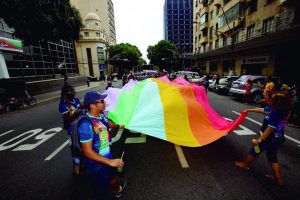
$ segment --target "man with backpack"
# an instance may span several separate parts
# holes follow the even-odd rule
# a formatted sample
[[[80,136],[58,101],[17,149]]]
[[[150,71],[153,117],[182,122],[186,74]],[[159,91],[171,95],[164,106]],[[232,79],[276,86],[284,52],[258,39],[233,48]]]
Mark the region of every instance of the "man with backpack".
[[[59,105],[59,110],[63,117],[63,119],[64,129],[68,131],[68,135],[70,139],[71,135],[71,131],[72,132],[71,128],[71,124],[82,112],[82,110],[84,106],[80,101],[78,98],[75,98],[76,92],[74,88],[71,85],[65,84],[62,89],[61,92],[61,99]],[[75,163],[79,161],[77,161],[71,146],[71,152],[73,163],[74,171],[75,175],[79,173],[79,166]]]
[[[106,104],[104,99],[105,99],[107,95],[103,95],[97,92],[92,91],[87,93],[84,98],[84,104],[87,108],[87,112],[78,122],[77,130],[78,136],[82,150],[83,159],[82,160],[84,171],[91,181],[93,188],[95,197],[102,199],[108,198],[107,195],[109,194],[110,186],[112,186],[116,194],[116,197],[120,197],[126,184],[125,179],[119,184],[116,178],[116,168],[121,168],[125,165],[122,159],[113,159],[110,147],[110,139],[109,128],[124,128],[124,125],[117,125],[107,119],[104,112]]]

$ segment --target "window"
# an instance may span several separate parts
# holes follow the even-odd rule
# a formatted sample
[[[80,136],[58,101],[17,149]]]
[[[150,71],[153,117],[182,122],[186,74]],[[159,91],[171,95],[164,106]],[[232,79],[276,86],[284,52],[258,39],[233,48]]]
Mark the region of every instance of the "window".
[[[208,31],[209,30],[205,29],[201,32],[203,32],[203,36],[205,36],[205,38],[208,34]]]
[[[224,37],[223,40],[223,46],[226,46],[227,44],[227,37]]]
[[[233,40],[234,38],[234,43],[237,43],[239,40],[239,31],[238,31],[236,32],[235,32],[234,36]]]
[[[224,0],[224,5],[228,3],[230,0]]]
[[[99,25],[96,21],[95,26],[99,26]]]
[[[100,33],[98,32],[96,32],[96,37],[100,37]]]
[[[213,35],[213,27],[210,27],[209,36],[210,39],[212,39]]]
[[[253,12],[257,11],[257,4],[258,0],[253,0],[250,2],[249,9],[249,14],[253,13]]]
[[[215,13],[213,9],[210,13],[210,20],[211,20],[215,17]]]
[[[213,46],[212,42],[210,43],[209,44],[209,51],[213,50]]]
[[[255,27],[253,24],[251,27],[250,25],[247,29],[247,39],[250,39],[254,37],[254,27]]]
[[[89,32],[84,32],[84,36],[89,37]]]
[[[216,40],[215,43],[215,49],[219,48],[219,40]]]
[[[230,23],[235,20],[239,18],[242,14],[242,9],[243,11],[244,4],[242,4],[238,3],[227,11],[225,13],[225,17],[223,13],[219,18],[218,22],[219,28],[221,28],[226,25],[226,20],[227,18],[228,23]],[[226,15],[226,19],[225,18]]]
[[[207,13],[204,13],[200,18],[200,25],[205,24],[203,23],[207,22]]]
[[[267,19],[263,21],[263,33],[273,32],[274,30],[274,24],[275,26],[274,22],[274,18],[273,17],[268,19]]]

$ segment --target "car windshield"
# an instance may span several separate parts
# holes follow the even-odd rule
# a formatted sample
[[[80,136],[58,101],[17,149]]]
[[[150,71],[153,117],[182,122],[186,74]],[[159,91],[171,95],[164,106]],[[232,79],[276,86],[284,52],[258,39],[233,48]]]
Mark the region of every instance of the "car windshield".
[[[240,77],[237,81],[242,82],[246,81],[248,79],[248,75],[244,75]]]
[[[219,84],[222,84],[226,82],[227,78],[222,78],[219,80]]]

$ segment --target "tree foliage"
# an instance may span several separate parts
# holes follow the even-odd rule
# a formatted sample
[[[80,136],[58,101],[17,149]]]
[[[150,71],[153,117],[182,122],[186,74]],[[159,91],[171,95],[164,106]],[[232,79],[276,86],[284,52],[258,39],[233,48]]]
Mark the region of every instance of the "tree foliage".
[[[116,65],[122,71],[123,69],[130,70],[131,70],[132,67],[138,65],[141,60],[140,61],[142,55],[140,51],[137,46],[129,44],[130,43],[122,43],[120,44],[119,44],[111,46],[108,48],[110,63]],[[122,59],[128,59],[128,61],[122,61]]]
[[[176,68],[177,68],[179,55],[176,45],[170,42],[165,40],[162,40],[153,46],[148,46],[148,50],[147,48],[148,55],[147,56],[150,61],[150,63],[158,66],[162,69],[163,68],[170,70]]]
[[[29,44],[33,44],[41,40],[55,41],[64,40],[68,41],[75,40],[79,39],[80,28],[82,24],[82,21],[78,10],[70,4],[70,0],[1,0],[0,13],[0,18],[3,18],[6,23],[11,27],[15,29],[14,33],[16,37],[22,39],[25,43]]]

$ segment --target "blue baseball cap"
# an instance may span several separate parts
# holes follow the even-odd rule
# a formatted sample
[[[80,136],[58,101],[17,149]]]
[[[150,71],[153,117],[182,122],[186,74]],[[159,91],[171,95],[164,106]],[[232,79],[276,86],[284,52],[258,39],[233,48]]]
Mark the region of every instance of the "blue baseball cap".
[[[99,92],[93,91],[89,91],[91,92],[87,92],[85,95],[84,100],[84,104],[87,105],[93,104],[98,100],[102,100],[106,98],[107,96],[107,94],[100,94]]]

